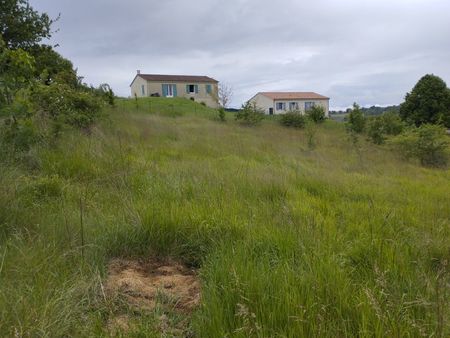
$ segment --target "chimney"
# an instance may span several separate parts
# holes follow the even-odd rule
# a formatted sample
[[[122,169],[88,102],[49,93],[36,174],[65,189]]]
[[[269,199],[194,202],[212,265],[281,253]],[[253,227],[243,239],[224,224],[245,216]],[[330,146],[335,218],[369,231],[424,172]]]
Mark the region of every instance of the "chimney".
[[[137,74],[139,75],[141,71],[139,70],[137,70]]]

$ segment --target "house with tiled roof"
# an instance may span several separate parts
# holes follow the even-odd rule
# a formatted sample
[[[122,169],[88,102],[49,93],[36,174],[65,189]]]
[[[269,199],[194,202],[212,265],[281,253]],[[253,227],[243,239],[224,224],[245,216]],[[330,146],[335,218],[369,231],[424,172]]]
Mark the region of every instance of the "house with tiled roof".
[[[259,92],[249,100],[250,102],[255,104],[259,108],[263,109],[265,113],[269,115],[282,114],[291,111],[297,111],[304,113],[313,106],[320,105],[324,107],[326,116],[328,116],[329,108],[329,98],[325,96],[312,92]]]
[[[138,70],[130,86],[132,97],[148,97],[152,96],[169,97],[184,97],[199,102],[203,102],[208,106],[214,108],[218,108],[218,81],[208,76],[186,75],[173,75],[151,74],[142,74]]]

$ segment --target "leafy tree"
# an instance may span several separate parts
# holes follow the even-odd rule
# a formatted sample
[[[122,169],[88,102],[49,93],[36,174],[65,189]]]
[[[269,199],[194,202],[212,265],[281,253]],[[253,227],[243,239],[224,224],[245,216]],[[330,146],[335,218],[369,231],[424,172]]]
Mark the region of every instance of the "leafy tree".
[[[264,111],[261,109],[257,107],[255,103],[250,103],[248,100],[242,107],[236,115],[236,120],[240,120],[243,123],[247,125],[252,126],[257,124],[261,122],[264,117]]]
[[[325,110],[323,106],[319,105],[314,105],[314,106],[310,108],[307,112],[307,115],[310,120],[316,123],[320,123],[324,121],[325,119]]]
[[[347,131],[358,134],[363,133],[365,129],[366,121],[364,114],[361,109],[359,105],[355,102],[352,109],[351,109],[347,118],[346,125]]]
[[[2,0],[0,3],[0,34],[5,42],[7,48],[14,49],[20,48],[25,49],[29,48],[37,44],[44,39],[51,37],[51,26],[57,19],[53,20],[45,13],[40,14],[32,8],[27,0]]]
[[[392,139],[390,142],[394,147],[398,149],[401,155],[406,158],[417,158],[423,166],[442,167],[448,163],[449,155],[449,141],[444,127],[438,125],[424,124],[417,128],[413,127],[406,130],[401,134]]]
[[[405,123],[401,121],[399,115],[393,111],[390,111],[378,116],[370,117],[368,120],[367,129],[367,133],[369,138],[372,142],[376,144],[380,144],[384,143],[388,135],[398,135],[403,131],[405,127]]]
[[[441,123],[450,129],[450,90],[442,79],[434,75],[427,74],[420,79],[414,87],[411,92],[406,94],[405,102],[401,104],[400,111],[400,117],[409,123],[419,126],[426,123],[437,124]]]
[[[65,82],[74,86],[78,84],[76,72],[73,68],[73,63],[63,57],[50,46],[46,45],[36,45],[31,47],[27,50],[31,56],[33,56],[35,60],[35,67],[34,76],[41,79],[46,84],[50,84],[59,73],[64,73],[66,78]]]
[[[32,75],[34,71],[34,58],[22,49],[12,50],[3,47],[0,52],[0,103],[3,105],[12,103],[15,93],[20,89],[27,86],[32,79]],[[0,39],[0,48],[4,46],[4,42]]]

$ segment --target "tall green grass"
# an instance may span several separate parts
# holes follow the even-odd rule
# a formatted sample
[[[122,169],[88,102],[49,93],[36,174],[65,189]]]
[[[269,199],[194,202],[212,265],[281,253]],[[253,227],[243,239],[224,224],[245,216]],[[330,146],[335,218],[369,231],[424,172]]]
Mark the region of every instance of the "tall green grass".
[[[356,152],[341,125],[330,120],[318,128],[315,150],[309,149],[304,131],[286,129],[269,119],[256,128],[240,127],[229,114],[227,123],[218,122],[216,112],[197,103],[181,99],[152,98],[139,100],[123,100],[91,134],[69,133],[53,148],[37,147],[19,161],[1,160],[0,195],[0,332],[2,336],[108,336],[107,320],[121,309],[103,297],[102,288],[107,262],[113,257],[172,256],[199,270],[202,283],[202,305],[192,316],[190,327],[197,337],[228,337],[393,336],[429,336],[444,337],[450,334],[449,288],[450,278],[450,171],[426,169],[397,159],[388,149],[361,141],[361,149]],[[141,324],[128,334],[153,336],[157,330],[157,322],[144,313],[129,312]]]

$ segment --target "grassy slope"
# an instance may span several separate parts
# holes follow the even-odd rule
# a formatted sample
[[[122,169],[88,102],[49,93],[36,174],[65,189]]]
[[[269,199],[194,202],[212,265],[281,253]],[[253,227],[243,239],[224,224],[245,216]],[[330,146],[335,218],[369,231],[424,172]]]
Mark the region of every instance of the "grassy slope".
[[[192,329],[198,337],[247,336],[277,337],[340,336],[448,336],[450,332],[449,290],[450,232],[450,171],[427,169],[397,160],[389,150],[362,142],[359,156],[347,140],[342,125],[330,121],[318,128],[316,149],[308,150],[305,132],[283,128],[270,120],[255,128],[241,127],[233,121],[219,123],[210,109],[186,100],[155,99],[124,102],[89,136],[71,133],[54,149],[34,149],[22,159],[20,166],[2,163],[0,182],[0,331],[2,335],[87,336],[107,335],[105,324],[110,314],[128,311],[102,298],[101,283],[108,259],[117,256],[173,256],[199,268],[203,284],[203,305],[192,317]],[[142,319],[135,313],[139,325],[136,333],[155,334],[152,316]],[[80,225],[80,200],[83,208],[83,251]]]

